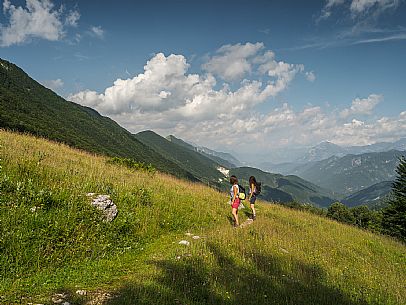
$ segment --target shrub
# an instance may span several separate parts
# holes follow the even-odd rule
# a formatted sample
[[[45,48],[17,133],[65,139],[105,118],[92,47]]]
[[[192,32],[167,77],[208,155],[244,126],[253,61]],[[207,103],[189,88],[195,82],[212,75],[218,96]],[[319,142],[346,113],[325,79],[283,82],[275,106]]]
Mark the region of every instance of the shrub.
[[[339,202],[335,202],[328,208],[326,216],[336,220],[340,222],[351,224],[355,224],[355,219],[349,208],[343,204]]]

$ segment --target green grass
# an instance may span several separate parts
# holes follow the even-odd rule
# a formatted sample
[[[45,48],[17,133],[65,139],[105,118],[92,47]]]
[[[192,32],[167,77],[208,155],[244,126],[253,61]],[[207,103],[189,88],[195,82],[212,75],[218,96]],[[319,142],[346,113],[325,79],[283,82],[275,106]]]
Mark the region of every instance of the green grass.
[[[0,304],[52,303],[51,298],[55,293],[66,292],[71,304],[86,304],[97,299],[104,293],[110,293],[112,297],[104,300],[103,304],[383,304],[406,304],[406,246],[391,239],[307,213],[263,202],[258,203],[257,222],[244,228],[232,229],[227,195],[201,185],[179,180],[158,172],[138,171],[110,163],[108,158],[93,155],[30,136],[0,131],[0,156],[1,160],[0,189]],[[100,222],[100,214],[88,204],[87,192],[109,194],[118,207],[118,217],[111,223]],[[85,296],[79,296],[74,292],[82,288],[89,293]],[[190,246],[178,245],[181,239],[190,240]],[[190,232],[202,237],[198,240],[184,234]],[[248,217],[241,211],[242,222]]]

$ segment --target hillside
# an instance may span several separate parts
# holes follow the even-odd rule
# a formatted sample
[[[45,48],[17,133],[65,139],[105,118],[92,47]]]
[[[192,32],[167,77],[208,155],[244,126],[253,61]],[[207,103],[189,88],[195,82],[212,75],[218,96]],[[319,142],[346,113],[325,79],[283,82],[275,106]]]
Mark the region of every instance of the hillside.
[[[393,181],[383,181],[361,190],[341,200],[344,204],[350,207],[360,205],[366,205],[372,208],[375,208],[384,206],[384,200],[389,196],[392,187]]]
[[[92,155],[41,139],[0,130],[0,252],[0,304],[53,304],[52,298],[60,298],[73,304],[266,304],[346,304],[351,305],[372,304],[393,305],[406,303],[406,292],[403,288],[406,278],[406,246],[396,241],[310,214],[259,201],[257,205],[257,220],[249,227],[232,229],[229,221],[230,209],[226,203],[228,195],[199,184],[194,184],[158,173],[141,172],[110,164],[107,158]],[[110,194],[119,211],[117,218],[111,222],[101,222],[100,213],[91,206],[86,193]],[[240,216],[243,222],[247,217],[242,210]],[[189,246],[178,243],[183,240],[189,242]]]
[[[262,183],[262,191],[260,197],[269,201],[275,201],[285,203],[295,200],[302,203],[311,203],[317,206],[326,207],[330,205],[334,200],[334,196],[332,193],[298,177],[293,175],[287,176],[265,172],[255,168],[245,167],[238,168],[234,168],[230,170],[230,174],[236,175],[240,180],[243,186],[245,185],[248,192],[248,180],[251,175],[255,176],[257,180]]]
[[[104,117],[94,110],[65,100],[29,77],[26,73],[15,65],[0,59],[0,127],[29,133],[68,144],[68,145],[88,151],[100,154],[130,158],[147,164],[151,163],[159,170],[187,179],[196,180],[192,175],[171,161],[166,159],[134,138],[130,133],[108,117]]]
[[[335,192],[348,195],[380,182],[393,180],[395,176],[395,169],[398,163],[398,158],[406,153],[401,151],[391,150],[391,151],[375,153],[369,153],[358,155],[347,155],[343,157],[332,157],[325,160],[303,165],[295,168],[291,173],[320,186],[327,189],[334,190]]]
[[[172,135],[170,135],[166,138],[170,141],[174,143],[189,149],[200,153],[211,159],[224,167],[229,168],[240,166],[241,166],[241,162],[229,153],[218,152],[207,148],[205,147],[200,147],[194,146]]]
[[[160,136],[152,131],[144,131],[133,135],[136,139],[160,154],[166,159],[170,160],[186,171],[190,173],[201,181],[217,188],[221,186],[221,181],[226,177],[218,169],[221,165],[207,157],[182,145],[179,145]]]

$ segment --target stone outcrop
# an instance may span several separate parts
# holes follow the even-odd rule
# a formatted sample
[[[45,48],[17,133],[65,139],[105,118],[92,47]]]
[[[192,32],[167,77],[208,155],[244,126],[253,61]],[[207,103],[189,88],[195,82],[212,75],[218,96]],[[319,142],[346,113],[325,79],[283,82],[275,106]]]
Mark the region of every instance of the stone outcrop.
[[[92,199],[91,204],[93,206],[102,211],[103,216],[104,220],[110,222],[114,220],[118,213],[117,207],[112,200],[111,200],[109,195],[97,195],[94,193],[89,193],[86,195]]]

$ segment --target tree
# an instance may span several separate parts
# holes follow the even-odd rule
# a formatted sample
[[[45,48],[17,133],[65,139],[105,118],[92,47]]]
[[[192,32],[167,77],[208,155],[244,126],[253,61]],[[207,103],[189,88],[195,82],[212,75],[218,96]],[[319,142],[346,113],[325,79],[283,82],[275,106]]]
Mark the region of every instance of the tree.
[[[371,230],[378,231],[382,228],[380,228],[381,222],[381,213],[376,211],[370,210],[367,206],[363,205],[361,205],[350,209],[355,219],[355,225],[362,228]]]
[[[396,170],[397,176],[392,186],[392,192],[390,197],[388,201],[388,205],[383,211],[383,215],[382,224],[384,231],[388,234],[398,238],[406,242],[406,160],[405,155],[399,158],[399,163]]]
[[[336,203],[331,204],[329,208],[328,209],[327,214],[326,216],[336,220],[342,222],[350,224],[354,224],[355,220],[354,216],[348,207],[343,204],[339,202],[334,202]]]

